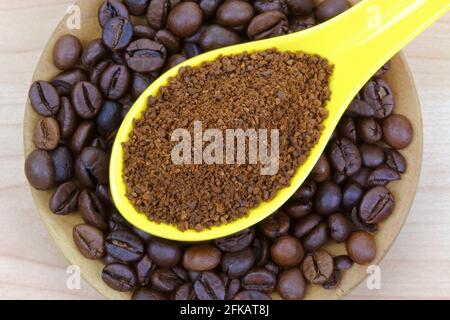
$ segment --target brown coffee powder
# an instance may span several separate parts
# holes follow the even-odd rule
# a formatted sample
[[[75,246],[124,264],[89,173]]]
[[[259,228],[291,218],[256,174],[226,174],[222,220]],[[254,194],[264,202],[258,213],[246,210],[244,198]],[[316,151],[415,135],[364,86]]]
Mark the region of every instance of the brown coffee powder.
[[[330,96],[328,84],[333,68],[326,60],[318,56],[291,52],[268,51],[224,57],[197,67],[182,68],[177,76],[153,98],[149,98],[149,107],[144,113],[141,119],[136,121],[128,142],[124,144],[124,180],[127,186],[127,196],[138,211],[143,213],[155,222],[174,224],[181,230],[194,229],[198,231],[213,226],[227,223],[246,215],[251,208],[274,197],[277,191],[288,185],[297,168],[304,162],[311,149],[317,142],[323,128],[322,123],[327,116],[326,104]],[[171,157],[172,149],[179,143],[171,141],[171,136],[175,129],[183,128],[191,132],[192,140],[195,121],[201,121],[204,129],[220,129],[225,134],[225,129],[279,129],[279,171],[273,175],[261,175],[262,163],[252,164],[174,164]]]

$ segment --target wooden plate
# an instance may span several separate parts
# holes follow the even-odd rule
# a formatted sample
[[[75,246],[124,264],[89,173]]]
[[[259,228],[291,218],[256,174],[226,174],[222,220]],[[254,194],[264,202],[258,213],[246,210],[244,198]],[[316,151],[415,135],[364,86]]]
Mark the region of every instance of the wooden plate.
[[[413,79],[404,56],[400,54],[393,59],[392,70],[385,76],[394,91],[396,104],[395,112],[406,115],[412,123],[414,130],[414,139],[411,145],[402,151],[408,162],[408,169],[400,181],[390,184],[389,188],[396,197],[396,205],[394,213],[386,222],[380,225],[380,230],[376,236],[378,254],[374,264],[378,264],[390,248],[401,229],[406,219],[415,195],[422,161],[422,121],[419,103]],[[51,213],[48,207],[48,202],[52,192],[41,192],[33,189],[32,194],[38,210],[51,235],[71,264],[79,266],[85,279],[105,297],[113,299],[130,299],[130,294],[116,292],[105,285],[101,278],[103,263],[86,259],[79,253],[72,240],[72,228],[77,224],[83,222],[77,213],[70,216],[57,216]],[[52,65],[52,48],[57,39],[63,34],[71,33],[80,38],[84,44],[93,39],[100,37],[101,31],[97,21],[97,9],[102,0],[82,0],[77,3],[81,9],[81,30],[70,30],[68,24],[74,16],[69,14],[62,20],[51,37],[45,49],[36,69],[33,80],[50,80],[60,72]],[[351,270],[344,272],[341,284],[337,290],[325,290],[318,286],[310,286],[308,291],[307,298],[312,299],[333,299],[340,298],[347,294],[367,276],[367,267],[355,265]],[[26,107],[24,123],[24,141],[25,155],[29,154],[34,148],[32,140],[32,132],[35,124],[39,117],[33,110],[28,100]],[[343,245],[332,245],[327,248],[333,254],[346,253]]]

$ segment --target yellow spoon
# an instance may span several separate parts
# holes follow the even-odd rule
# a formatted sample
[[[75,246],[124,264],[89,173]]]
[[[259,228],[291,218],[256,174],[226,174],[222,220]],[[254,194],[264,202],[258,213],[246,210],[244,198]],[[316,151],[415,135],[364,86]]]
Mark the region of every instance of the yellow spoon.
[[[193,58],[171,69],[155,81],[140,97],[129,112],[118,132],[112,151],[110,169],[110,180],[112,196],[119,211],[131,224],[153,235],[174,240],[191,242],[208,240],[223,237],[242,230],[257,223],[274,212],[287,201],[305,180],[324,150],[336,126],[350,102],[371,76],[411,40],[450,9],[450,0],[363,0],[352,8],[335,18],[314,28],[280,37],[242,44],[211,51]],[[249,212],[248,216],[227,224],[198,232],[191,230],[183,232],[171,225],[152,222],[143,214],[138,213],[126,196],[126,187],[122,179],[123,165],[123,150],[121,144],[127,141],[133,126],[134,119],[138,119],[147,107],[148,97],[156,95],[160,87],[165,86],[169,78],[177,75],[179,69],[184,66],[196,66],[206,61],[214,60],[220,55],[233,55],[246,51],[250,52],[267,50],[275,47],[280,51],[301,51],[320,55],[336,66],[330,81],[330,86],[332,93],[331,100],[328,104],[329,116],[324,123],[325,129],[319,141],[304,164],[298,169],[291,182],[291,186],[280,190],[271,202],[264,202]]]

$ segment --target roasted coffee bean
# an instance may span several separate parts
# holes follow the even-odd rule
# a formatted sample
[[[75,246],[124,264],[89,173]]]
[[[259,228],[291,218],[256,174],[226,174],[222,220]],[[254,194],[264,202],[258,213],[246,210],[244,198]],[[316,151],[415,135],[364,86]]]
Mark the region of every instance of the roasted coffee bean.
[[[359,146],[360,152],[361,152],[362,162],[364,166],[371,168],[375,168],[379,166],[385,162],[385,155],[384,150],[380,147],[376,145],[362,144],[364,145]]]
[[[283,271],[278,278],[277,287],[276,285],[276,290],[281,297],[286,300],[300,300],[304,298],[306,291],[307,284],[301,271],[299,268],[288,269]]]
[[[225,27],[237,27],[242,25],[246,25],[253,17],[255,13],[253,6],[249,3],[245,1],[235,0],[225,2],[218,8],[216,16],[217,23]]]
[[[331,164],[334,168],[340,172],[350,176],[354,174],[360,170],[362,162],[361,153],[353,142],[346,138],[338,138],[331,143],[330,150],[330,160]]]
[[[257,268],[252,270],[243,277],[241,281],[242,288],[246,290],[256,291],[269,292],[273,291],[275,289],[276,281],[276,277],[273,273],[269,271],[264,268]]]
[[[170,12],[167,19],[167,25],[170,31],[177,36],[181,38],[192,36],[200,27],[202,23],[203,19],[203,13],[201,9],[197,3],[189,1],[185,1],[187,2],[182,2],[176,5]]]
[[[129,13],[126,7],[118,0],[108,0],[103,2],[103,3],[100,7],[98,13],[98,17],[100,25],[104,28],[107,23],[107,22],[113,18],[118,17],[129,18]]]
[[[260,14],[254,17],[249,24],[247,30],[247,36],[252,40],[256,40],[278,36],[285,34],[289,28],[288,22],[286,16],[282,12],[276,11],[269,11]]]
[[[173,297],[174,300],[188,301],[189,300],[195,300],[197,299],[195,293],[192,283],[185,283],[179,287],[176,291]]]
[[[333,171],[332,177],[332,181],[336,183],[337,184],[341,185],[346,182],[348,177],[345,174],[338,171],[334,172]]]
[[[381,186],[379,187],[375,187],[371,189],[363,196],[359,209],[359,213],[362,221],[368,224],[376,224],[381,222],[388,218],[392,213],[394,208],[395,202],[394,197],[390,191],[386,188]]]
[[[88,44],[82,55],[82,62],[84,66],[90,67],[98,63],[107,57],[108,53],[108,50],[105,45],[102,39],[95,39],[88,43]]]
[[[321,223],[308,233],[303,239],[302,243],[304,247],[304,248],[307,252],[311,252],[315,251],[319,249],[327,243],[329,239],[329,232],[327,224],[324,222],[322,223]]]
[[[290,221],[289,216],[285,213],[279,210],[279,212],[270,216],[264,220],[261,224],[261,229],[266,236],[270,238],[277,238],[288,233],[290,225]]]
[[[362,231],[355,231],[349,238],[346,243],[347,252],[349,256],[355,263],[364,265],[372,262],[376,257],[376,245],[374,237],[370,234],[366,232]]]
[[[121,116],[121,107],[117,102],[105,100],[100,112],[96,118],[97,131],[102,135],[106,137],[108,136],[118,129],[122,121]]]
[[[136,274],[130,266],[123,264],[119,263],[116,263],[105,266],[102,272],[102,278],[105,283],[110,287],[115,290],[121,292],[127,292],[131,291],[135,288],[137,283]]]
[[[121,17],[115,17],[108,21],[104,27],[102,37],[103,41],[108,48],[113,51],[121,50],[126,48],[130,43],[133,38],[133,32],[134,32],[132,23],[128,19]]]
[[[299,239],[304,237],[310,233],[315,227],[319,225],[322,220],[323,219],[319,216],[315,214],[311,214],[311,215],[306,216],[298,220],[294,227],[293,231],[293,235]]]
[[[150,84],[154,81],[155,77],[151,75],[143,74],[134,72],[132,76],[132,88],[131,86],[132,93],[132,97],[135,99],[139,98],[142,93],[148,88]]]
[[[185,282],[189,281],[190,279],[189,275],[189,271],[182,267],[183,266],[179,266],[181,265],[177,266],[170,269],[181,279]]]
[[[131,108],[132,108],[132,104],[125,104],[127,105],[123,105],[121,113],[121,118],[124,119],[128,113]]]
[[[342,201],[342,192],[340,186],[333,182],[324,182],[318,186],[318,189],[313,199],[313,205],[315,212],[321,215],[327,215],[340,210],[339,209]]]
[[[350,180],[359,184],[359,185],[363,187],[367,187],[368,185],[368,179],[371,172],[371,171],[369,168],[362,166],[360,170],[355,174],[350,177]]]
[[[286,0],[287,5],[291,14],[297,16],[305,16],[311,14],[314,8],[314,0]]]
[[[235,279],[240,278],[246,274],[254,265],[255,261],[254,253],[251,248],[247,248],[243,250],[236,252],[229,252],[223,255],[221,262],[221,267],[224,273],[230,278]]]
[[[83,148],[89,145],[93,138],[95,134],[95,126],[94,122],[89,120],[84,120],[86,121],[81,122],[75,131],[70,141],[70,148],[74,154],[79,154]]]
[[[155,71],[159,69],[164,65],[166,58],[166,49],[161,43],[147,39],[140,39],[131,43],[128,47],[126,51],[125,57],[128,65],[133,71],[144,73]]]
[[[108,224],[106,215],[106,211],[103,204],[95,194],[87,190],[83,190],[80,194],[78,198],[78,206],[80,210],[80,213],[83,219],[86,223],[105,231],[108,229]]]
[[[223,238],[218,239],[214,240],[215,245],[221,250],[225,252],[235,252],[240,251],[248,247],[252,243],[255,236],[255,232],[253,228],[249,228],[242,231]]]
[[[111,56],[111,58],[112,62],[118,65],[124,66],[126,65],[125,52],[124,50],[117,50],[119,51],[114,51]]]
[[[241,284],[239,279],[232,279],[226,275],[222,275],[222,279],[224,283],[225,291],[225,300],[232,300],[240,290],[241,288]]]
[[[199,5],[203,12],[204,17],[207,18],[215,16],[216,13],[219,6],[221,5],[222,1],[223,0],[200,0],[199,3]]]
[[[172,5],[171,3],[176,1],[166,0],[151,0],[147,10],[147,19],[149,26],[156,30],[160,30],[166,26],[167,20],[168,15],[171,10]]]
[[[380,141],[383,137],[383,133],[382,129],[380,125],[375,118],[371,117],[369,118],[364,118],[358,119],[357,124],[357,129],[359,138],[364,142],[370,144],[374,144]]]
[[[256,291],[251,291],[245,290],[238,293],[234,296],[233,300],[241,300],[245,301],[252,300],[261,300],[259,301],[268,300],[272,300],[272,298],[267,294],[262,292]]]
[[[150,258],[159,266],[163,268],[171,268],[176,266],[180,262],[182,254],[182,251],[178,244],[169,241],[161,240],[155,240],[150,242],[147,248],[147,252]]]
[[[215,273],[209,272],[203,272],[194,283],[194,290],[199,300],[225,300],[225,289],[223,281]]]
[[[291,267],[299,265],[302,260],[304,256],[304,250],[302,245],[299,240],[292,236],[287,235],[279,238],[275,241],[271,248],[271,255],[272,259],[278,266],[285,267]]]
[[[346,115],[350,117],[371,117],[375,116],[375,109],[368,103],[363,100],[362,99],[360,95],[358,95],[350,104],[346,111]]]
[[[35,126],[33,133],[33,141],[36,148],[41,149],[48,151],[54,150],[59,144],[61,138],[60,129],[57,121],[54,118],[48,117],[40,120]]]
[[[123,262],[135,262],[140,260],[144,255],[144,250],[145,250],[143,241],[138,237],[129,231],[123,230],[119,230],[111,233],[107,236],[106,241],[105,248],[107,253],[113,257]]]
[[[357,142],[357,132],[355,123],[353,119],[353,118],[348,117],[344,117],[340,122],[337,129],[338,133],[341,137],[346,138],[355,143]]]
[[[28,181],[35,189],[42,190],[47,190],[51,189],[54,185],[56,181],[56,175],[54,165],[52,159],[50,155],[47,151],[41,150],[35,150],[29,154],[25,162],[25,173]]]
[[[363,189],[359,184],[359,183],[353,181],[349,181],[344,187],[343,189],[342,204],[343,209],[347,211],[351,211],[354,207],[358,206],[359,203],[363,195]]]
[[[66,215],[75,212],[77,208],[78,204],[78,199],[80,192],[79,188],[77,187],[75,183],[71,182],[67,182],[60,185],[53,194],[49,202],[49,207],[51,211],[55,214],[60,215]]]
[[[349,9],[352,5],[346,0],[325,0],[318,6],[315,13],[317,18],[322,22],[330,19]]]
[[[386,165],[400,173],[404,173],[406,171],[407,163],[406,165],[406,160],[403,155],[401,155],[398,151],[390,149],[386,149],[385,151],[386,157]]]
[[[114,204],[111,193],[109,185],[105,184],[98,184],[96,187],[95,193],[104,204],[110,206],[114,206]]]
[[[201,272],[211,270],[217,267],[220,263],[221,257],[221,253],[214,245],[208,244],[197,245],[188,247],[185,251],[183,255],[182,262],[183,267],[190,271],[197,271]]]
[[[124,0],[124,3],[132,15],[139,16],[144,15],[146,12],[150,0]]]
[[[307,281],[314,284],[322,284],[326,282],[330,277],[334,269],[334,265],[333,258],[327,251],[323,250],[319,250],[306,256],[303,262],[302,267],[303,273]]]
[[[82,47],[80,40],[76,37],[72,35],[67,34],[59,38],[55,44],[53,50],[53,63],[58,69],[63,70],[68,70],[74,67],[78,61],[81,55]]]
[[[198,44],[200,43],[200,39],[207,26],[206,25],[202,25],[197,31],[196,33],[189,37],[183,39],[184,41],[184,43],[191,43]],[[223,0],[219,0],[220,3]],[[214,1],[216,0],[212,0]]]
[[[65,96],[69,96],[72,90],[76,83],[83,81],[88,81],[88,76],[84,70],[76,68],[61,73],[54,78],[51,83],[56,90],[59,95]]]
[[[134,25],[134,30],[133,35],[135,40],[139,39],[144,38],[152,40],[154,39],[156,34],[156,30],[148,26],[144,25]]]
[[[269,11],[279,11],[288,16],[289,10],[285,0],[255,0],[253,3],[254,9],[255,7],[256,12],[261,13]]]
[[[278,275],[280,271],[280,268],[275,264],[276,263],[270,262],[268,263],[263,267],[270,272],[271,272],[275,275]]]
[[[156,267],[156,266],[152,261],[147,255],[143,255],[145,256],[139,260],[136,264],[135,267],[137,279],[137,281],[139,285],[144,287],[149,285],[150,283],[151,276],[154,271]]]
[[[352,224],[344,214],[340,213],[334,213],[327,218],[330,235],[333,240],[338,243],[345,242],[352,231]]]
[[[412,141],[413,135],[413,131],[411,123],[407,118],[402,115],[391,115],[383,121],[383,138],[386,143],[390,146],[395,149],[402,149],[410,145]]]
[[[382,79],[376,78],[371,80],[363,87],[362,91],[362,96],[365,102],[369,104],[374,108],[375,112],[374,116],[378,119],[383,119],[389,116],[392,112],[394,108],[394,100],[393,93],[388,83]]]
[[[306,180],[302,185],[294,194],[291,198],[291,200],[304,202],[307,201],[311,200],[315,194],[317,190],[317,185],[314,180]]]
[[[103,232],[99,229],[86,224],[80,224],[75,226],[73,230],[73,239],[78,249],[83,256],[89,259],[93,260],[100,259],[104,256],[105,252],[104,248],[105,242],[105,238]]]
[[[201,272],[188,271],[189,279],[194,282],[200,277],[201,273]]]
[[[199,42],[201,47],[204,52],[229,46],[241,43],[241,37],[235,32],[231,30],[225,28],[218,25],[211,25],[206,28],[200,38]]]
[[[131,83],[131,75],[129,70],[126,66],[117,64],[110,64],[104,72],[101,78],[99,83],[101,91],[107,99],[113,100],[117,100],[121,98],[127,91]]]
[[[168,70],[176,66],[177,65],[182,63],[187,60],[183,55],[179,54],[177,54],[170,56],[167,60],[166,66],[166,70]]]
[[[151,278],[151,283],[154,288],[164,293],[170,293],[174,291],[184,283],[171,269],[157,269],[152,273]]]
[[[331,171],[330,165],[325,155],[322,154],[313,169],[311,173],[311,177],[313,178],[315,182],[323,182],[327,180],[329,178]]]
[[[377,72],[375,75],[375,77],[379,77],[383,75],[388,71],[390,70],[391,66],[391,60],[390,60],[384,64]]]
[[[105,60],[101,61],[95,65],[94,66],[91,70],[89,80],[93,85],[98,86],[99,86],[101,77],[107,68],[111,66],[114,62],[113,61],[108,59],[109,60]]]
[[[72,155],[68,147],[64,145],[60,145],[60,146],[51,152],[50,153],[54,166],[55,172],[55,183],[60,184],[66,182],[72,179],[74,170],[74,164]]]
[[[103,101],[102,96],[99,90],[92,84],[88,82],[83,81],[76,84],[71,94],[71,98],[72,104],[75,110],[80,117],[84,119],[89,119],[93,118],[97,115],[100,110]]]
[[[290,201],[285,205],[283,206],[283,210],[292,218],[296,219],[301,218],[312,213],[312,206],[311,202],[300,202]]]
[[[385,186],[390,182],[395,181],[400,179],[400,174],[395,170],[386,165],[383,165],[373,170],[369,176],[368,180],[368,184],[370,187],[375,186]]]
[[[316,19],[312,16],[302,16],[298,17],[295,17],[291,18],[289,25],[289,31],[291,32],[295,32],[302,31],[315,26],[317,23]]]
[[[70,138],[75,131],[77,127],[78,122],[78,118],[76,113],[70,101],[67,97],[61,97],[61,107],[58,113],[56,118],[58,122],[61,136],[62,139],[66,139]]]
[[[324,283],[322,285],[323,288],[327,290],[336,289],[338,286],[340,282],[341,278],[341,272],[338,270],[334,270],[332,273],[332,274],[328,280]]]
[[[341,271],[350,269],[353,265],[353,261],[347,256],[345,255],[342,255],[334,257],[334,265],[336,270],[340,270]]]
[[[131,231],[145,242],[147,243],[151,240],[154,239],[154,236],[136,227],[132,226],[130,227]]]
[[[358,208],[353,208],[350,214],[350,217],[357,231],[358,230],[374,233],[377,232],[379,228],[377,224],[368,224],[362,221],[360,216],[359,213]]]
[[[109,229],[111,232],[119,230],[129,230],[132,228],[131,227],[127,221],[123,218],[121,214],[114,210],[110,217],[109,216],[108,223]]]
[[[170,31],[166,30],[159,30],[156,34],[154,40],[155,38],[155,41],[161,44],[167,49],[168,53],[173,54],[177,53],[181,51],[181,45],[179,39],[173,34]]]
[[[146,288],[140,288],[134,292],[132,298],[130,299],[135,300],[145,300],[152,301],[167,300],[167,297],[163,294],[155,290]]]
[[[182,51],[183,56],[188,57],[186,58],[191,58],[201,54],[202,52],[201,48],[196,44],[195,43],[185,42],[183,46],[183,53]]]
[[[56,116],[60,108],[60,98],[56,90],[50,83],[43,81],[37,81],[32,84],[29,93],[29,97],[32,106],[37,113],[42,116],[48,117],[52,116]]]
[[[105,184],[109,182],[109,159],[108,154],[104,151],[100,149],[92,147],[86,147],[78,157],[75,162],[75,175],[78,181],[85,187],[90,189],[94,189],[98,183]]]

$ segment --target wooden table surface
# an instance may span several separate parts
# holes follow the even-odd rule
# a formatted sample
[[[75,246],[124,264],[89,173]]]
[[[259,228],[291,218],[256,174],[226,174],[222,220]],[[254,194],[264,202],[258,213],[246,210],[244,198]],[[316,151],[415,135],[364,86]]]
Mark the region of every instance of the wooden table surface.
[[[71,0],[0,0],[0,195],[0,299],[96,299],[103,298],[83,280],[80,289],[66,289],[68,262],[50,238],[35,209],[23,171],[22,128],[24,109],[30,79],[41,52],[53,30],[70,4]],[[424,162],[417,196],[406,225],[381,265],[381,289],[369,291],[364,282],[349,295],[348,299],[398,299],[439,298],[450,299],[450,14],[447,15],[408,46],[405,51],[415,79],[421,102],[424,121]]]

